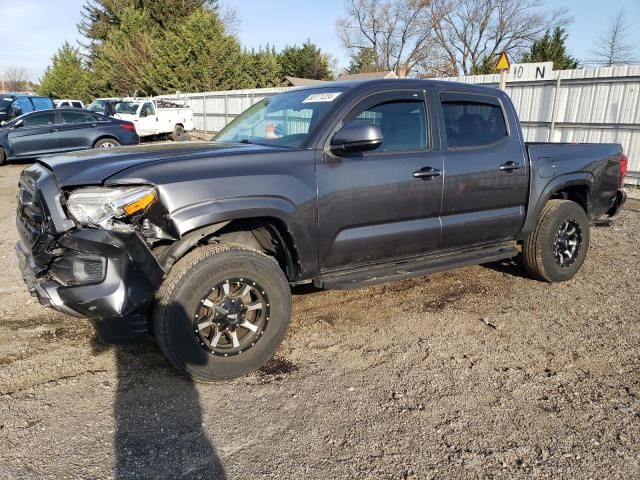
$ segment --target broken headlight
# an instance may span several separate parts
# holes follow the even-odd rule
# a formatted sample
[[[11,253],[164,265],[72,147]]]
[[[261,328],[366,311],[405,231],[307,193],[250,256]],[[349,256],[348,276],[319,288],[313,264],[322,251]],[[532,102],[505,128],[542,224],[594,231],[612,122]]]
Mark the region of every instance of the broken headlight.
[[[74,191],[69,195],[67,202],[67,209],[72,218],[81,225],[101,226],[108,229],[114,224],[109,220],[130,217],[145,212],[157,198],[157,191],[152,186],[138,186],[136,187],[120,187],[116,188],[94,187],[81,188]]]

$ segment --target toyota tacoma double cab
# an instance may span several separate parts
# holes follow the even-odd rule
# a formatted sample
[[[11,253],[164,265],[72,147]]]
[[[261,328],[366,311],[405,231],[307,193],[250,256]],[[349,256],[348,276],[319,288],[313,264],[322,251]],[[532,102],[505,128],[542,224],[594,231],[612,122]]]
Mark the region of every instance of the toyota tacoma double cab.
[[[513,104],[504,92],[488,87],[424,80],[382,80],[329,83],[319,87],[292,90],[263,100],[241,114],[209,142],[145,145],[46,157],[23,170],[19,182],[17,225],[21,238],[16,248],[25,282],[43,304],[76,317],[90,319],[99,335],[111,343],[129,343],[153,336],[170,362],[195,380],[214,381],[248,374],[270,359],[285,336],[291,314],[291,286],[311,283],[318,288],[349,289],[518,256],[533,279],[549,282],[569,281],[579,270],[588,252],[591,221],[618,212],[626,198],[622,185],[628,162],[618,144],[565,144],[525,143]]]

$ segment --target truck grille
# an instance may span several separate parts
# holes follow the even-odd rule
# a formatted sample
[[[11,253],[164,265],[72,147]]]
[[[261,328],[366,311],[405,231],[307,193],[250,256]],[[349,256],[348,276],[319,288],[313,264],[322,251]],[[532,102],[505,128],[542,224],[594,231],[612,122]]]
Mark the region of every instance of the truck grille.
[[[46,203],[39,186],[42,181],[51,181],[49,172],[39,166],[35,165],[26,169],[22,174],[19,181],[17,198],[18,202],[16,221],[18,232],[22,241],[31,252],[37,268],[41,270],[52,257],[48,250],[56,231],[51,224]]]

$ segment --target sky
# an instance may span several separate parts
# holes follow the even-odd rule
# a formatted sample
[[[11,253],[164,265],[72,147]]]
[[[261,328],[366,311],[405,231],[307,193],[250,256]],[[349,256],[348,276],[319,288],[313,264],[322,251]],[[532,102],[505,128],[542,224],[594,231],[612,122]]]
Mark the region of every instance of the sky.
[[[250,49],[270,44],[279,49],[287,45],[300,44],[308,39],[338,59],[338,67],[348,66],[348,53],[341,47],[335,28],[336,19],[344,12],[344,0],[221,0],[223,5],[236,7],[239,13],[240,23],[237,33],[242,45]],[[65,40],[73,44],[81,39],[76,28],[84,0],[0,0],[0,29],[2,40],[0,44],[0,70],[12,66],[27,67],[34,81],[40,78],[52,56]],[[587,60],[594,41],[606,30],[608,17],[614,15],[619,9],[624,8],[632,38],[636,43],[636,56],[640,61],[640,40],[636,32],[640,21],[640,0],[545,0],[546,6],[551,8],[566,7],[574,21],[569,27],[568,49],[571,54],[582,60]]]

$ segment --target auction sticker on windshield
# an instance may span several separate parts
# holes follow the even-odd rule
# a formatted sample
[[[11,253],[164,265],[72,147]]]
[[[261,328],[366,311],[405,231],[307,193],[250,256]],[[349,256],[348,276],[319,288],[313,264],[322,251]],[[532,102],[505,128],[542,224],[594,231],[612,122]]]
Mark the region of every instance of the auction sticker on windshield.
[[[302,103],[330,102],[336,99],[342,92],[331,92],[329,93],[318,93],[309,95]]]

